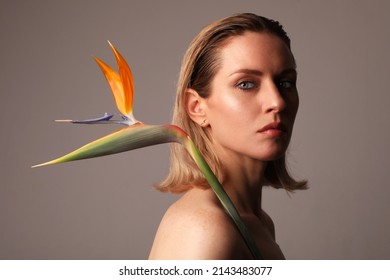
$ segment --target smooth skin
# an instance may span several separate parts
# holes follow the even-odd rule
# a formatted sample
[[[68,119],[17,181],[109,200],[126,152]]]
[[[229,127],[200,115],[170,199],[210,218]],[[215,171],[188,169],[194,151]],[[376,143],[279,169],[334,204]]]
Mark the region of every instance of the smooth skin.
[[[231,37],[223,45],[220,52],[221,64],[212,82],[210,96],[202,99],[195,90],[188,89],[187,111],[192,120],[210,130],[216,152],[221,160],[227,175],[222,183],[248,228],[252,234],[259,249],[265,259],[284,259],[284,255],[275,240],[275,231],[273,221],[261,208],[263,176],[267,163],[282,156],[288,147],[299,102],[296,84],[297,75],[294,59],[289,49],[281,39],[271,33],[246,32],[242,35]],[[168,209],[161,222],[150,253],[149,259],[252,259],[251,255],[242,238],[229,217],[225,212],[211,189],[201,189],[194,186]],[[279,127],[263,130],[271,123],[278,123]]]

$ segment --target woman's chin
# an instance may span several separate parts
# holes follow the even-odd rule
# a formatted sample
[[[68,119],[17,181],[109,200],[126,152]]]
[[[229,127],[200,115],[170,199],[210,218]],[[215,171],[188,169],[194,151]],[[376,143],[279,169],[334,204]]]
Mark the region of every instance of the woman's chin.
[[[282,157],[285,153],[286,149],[284,148],[281,148],[277,149],[271,149],[267,150],[267,152],[257,156],[257,160],[258,159],[262,161],[273,161],[278,159]]]

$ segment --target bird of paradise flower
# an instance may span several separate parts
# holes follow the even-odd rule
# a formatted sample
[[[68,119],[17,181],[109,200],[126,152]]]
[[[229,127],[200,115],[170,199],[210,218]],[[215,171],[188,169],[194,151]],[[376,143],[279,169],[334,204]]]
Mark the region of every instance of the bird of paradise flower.
[[[50,161],[32,166],[33,168],[43,166],[109,155],[158,144],[174,142],[184,145],[184,146],[200,169],[224,208],[234,222],[250,251],[255,259],[262,259],[262,256],[257,247],[250,233],[233,204],[231,200],[188,134],[183,130],[177,126],[171,124],[159,125],[151,125],[145,124],[135,119],[133,111],[134,83],[132,73],[126,61],[113,45],[109,41],[109,44],[114,54],[118,68],[118,73],[108,65],[98,58],[93,57],[101,69],[110,87],[117,107],[122,115],[122,119],[118,120],[113,120],[113,115],[106,114],[102,117],[94,119],[80,120],[57,120],[60,122],[66,122],[82,124],[94,124],[113,123],[125,125],[126,127],[87,144],[65,155]]]

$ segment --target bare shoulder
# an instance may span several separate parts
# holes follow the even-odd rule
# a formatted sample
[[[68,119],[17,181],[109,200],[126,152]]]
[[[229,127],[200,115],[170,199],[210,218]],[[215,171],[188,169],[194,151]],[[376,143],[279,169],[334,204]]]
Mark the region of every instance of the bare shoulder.
[[[220,206],[212,191],[195,189],[190,191],[181,198],[168,209],[161,222],[155,238],[149,258],[152,259],[224,259],[241,258],[237,255],[242,247],[242,240],[229,217]]]

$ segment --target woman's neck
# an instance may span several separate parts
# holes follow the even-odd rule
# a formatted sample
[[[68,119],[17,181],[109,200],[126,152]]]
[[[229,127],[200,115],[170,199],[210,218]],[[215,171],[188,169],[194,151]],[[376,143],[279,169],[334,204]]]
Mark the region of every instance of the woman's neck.
[[[224,153],[219,155],[226,175],[224,177],[222,184],[227,193],[240,213],[241,214],[253,214],[258,215],[261,211],[261,205],[262,187],[265,169],[268,163],[260,161],[234,154]]]

